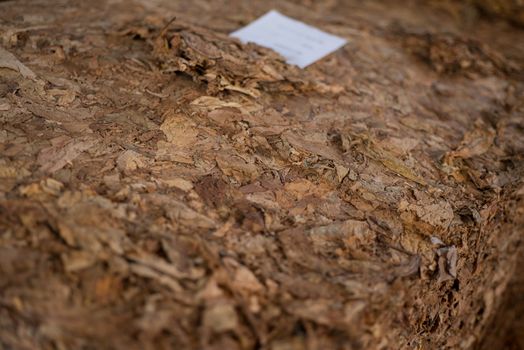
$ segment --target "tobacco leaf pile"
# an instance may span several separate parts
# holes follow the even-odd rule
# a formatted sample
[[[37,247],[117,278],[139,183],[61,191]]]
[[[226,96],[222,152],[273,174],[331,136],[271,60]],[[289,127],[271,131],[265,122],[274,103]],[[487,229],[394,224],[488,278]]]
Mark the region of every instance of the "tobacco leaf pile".
[[[522,271],[517,265],[524,226],[524,32],[503,19],[489,17],[472,3],[449,1],[279,1],[13,0],[0,2],[0,349],[441,349],[471,349],[508,340],[497,336],[520,322],[518,313],[500,313],[517,305]],[[227,34],[272,9],[348,39],[348,45],[304,70],[289,65],[274,51],[230,38]],[[516,350],[523,339],[514,328],[510,344]]]

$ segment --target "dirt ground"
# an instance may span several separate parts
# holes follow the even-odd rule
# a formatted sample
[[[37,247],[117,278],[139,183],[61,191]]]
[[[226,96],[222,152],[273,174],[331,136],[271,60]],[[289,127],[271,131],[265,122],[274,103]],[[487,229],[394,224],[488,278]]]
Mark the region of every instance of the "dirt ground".
[[[0,2],[0,349],[290,349],[524,349],[524,260],[520,243],[524,233],[524,30],[519,26],[521,10],[453,1],[284,0],[280,1],[204,0],[6,0]],[[276,53],[252,44],[244,45],[227,35],[272,9],[348,39],[348,45],[304,70],[286,64]]]

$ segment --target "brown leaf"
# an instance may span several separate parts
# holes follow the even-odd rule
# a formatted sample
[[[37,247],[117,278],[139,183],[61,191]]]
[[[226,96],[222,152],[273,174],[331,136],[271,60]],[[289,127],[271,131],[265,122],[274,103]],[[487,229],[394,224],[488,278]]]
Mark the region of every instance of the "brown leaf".
[[[14,70],[19,72],[23,77],[31,79],[36,79],[37,77],[35,73],[22,63],[11,53],[1,47],[0,48],[0,68],[6,68]]]
[[[37,162],[40,166],[40,170],[49,173],[53,173],[61,169],[69,163],[70,163],[82,153],[95,145],[96,141],[90,138],[86,138],[77,141],[67,137],[61,137],[56,139],[53,145],[42,150],[38,155]]]
[[[466,159],[481,155],[488,151],[494,141],[496,134],[494,129],[480,121],[476,121],[474,129],[465,133],[460,145],[455,151],[449,152],[446,154],[444,162],[448,165],[452,164],[454,158],[459,158]]]
[[[225,175],[234,177],[238,182],[242,183],[246,183],[250,181],[254,181],[259,175],[258,168],[253,164],[248,162],[242,158],[236,155],[229,154],[224,151],[216,156],[216,160],[219,167]]]

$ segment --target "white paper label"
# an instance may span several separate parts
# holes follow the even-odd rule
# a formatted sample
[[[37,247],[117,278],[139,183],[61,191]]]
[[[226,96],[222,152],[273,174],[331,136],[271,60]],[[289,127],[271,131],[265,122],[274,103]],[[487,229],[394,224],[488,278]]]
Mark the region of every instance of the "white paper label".
[[[230,34],[245,43],[250,42],[273,49],[284,57],[288,63],[297,65],[302,69],[343,46],[347,41],[344,39],[324,32],[318,29],[298,21],[285,16],[276,11],[272,10],[245,27]]]

